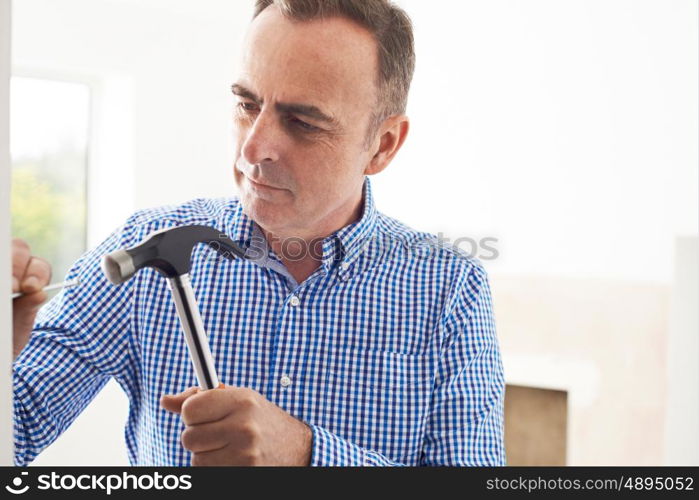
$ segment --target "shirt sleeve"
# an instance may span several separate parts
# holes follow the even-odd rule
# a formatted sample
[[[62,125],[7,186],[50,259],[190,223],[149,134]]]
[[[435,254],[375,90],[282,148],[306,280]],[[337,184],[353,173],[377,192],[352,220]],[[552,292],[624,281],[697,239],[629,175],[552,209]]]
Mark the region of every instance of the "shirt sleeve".
[[[114,250],[133,244],[129,223],[114,231],[97,247],[83,254],[69,269],[65,280],[80,278],[80,284],[62,290],[39,310],[30,339],[13,364],[14,414],[14,463],[18,466],[28,465],[43,450],[64,432],[111,378],[133,377],[130,353],[130,317],[131,305],[130,280],[118,286],[109,283],[101,269],[101,256]]]
[[[430,466],[501,466],[506,464],[503,436],[504,374],[495,327],[488,277],[482,267],[474,266],[470,272],[462,275],[462,281],[442,320],[442,326],[446,334],[437,370],[424,441],[421,465]],[[379,453],[362,448],[317,425],[310,425],[313,435],[311,466],[403,466]]]
[[[450,310],[445,312],[443,326],[446,334],[435,382],[423,450],[422,464],[427,465],[468,466],[506,466],[504,439],[504,394],[505,390],[504,373],[496,331],[488,276],[481,266],[477,265],[465,276]]]
[[[317,466],[325,467],[338,466],[403,466],[403,464],[392,461],[380,453],[362,448],[349,441],[342,438],[318,425],[310,424],[313,437],[311,459],[310,466]]]

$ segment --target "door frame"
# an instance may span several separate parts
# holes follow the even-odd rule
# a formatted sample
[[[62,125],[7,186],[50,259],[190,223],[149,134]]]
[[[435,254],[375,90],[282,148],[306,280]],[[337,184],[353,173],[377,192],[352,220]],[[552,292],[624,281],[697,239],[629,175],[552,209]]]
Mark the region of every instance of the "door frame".
[[[11,261],[10,252],[11,248],[10,209],[10,189],[11,177],[10,173],[9,100],[11,65],[11,0],[0,0],[0,264],[0,330],[6,333],[0,337],[0,403],[0,451],[0,466],[14,465],[13,438],[12,362],[12,337],[10,333],[12,329],[11,286]]]

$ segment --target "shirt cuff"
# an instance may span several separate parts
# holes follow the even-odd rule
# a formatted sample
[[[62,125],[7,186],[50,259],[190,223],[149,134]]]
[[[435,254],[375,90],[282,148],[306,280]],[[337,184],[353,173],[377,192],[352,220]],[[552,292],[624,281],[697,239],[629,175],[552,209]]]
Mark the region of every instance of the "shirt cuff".
[[[313,439],[311,460],[309,465],[314,466],[362,466],[366,465],[366,454],[365,450],[358,446],[341,438],[317,425],[309,424],[312,431]]]

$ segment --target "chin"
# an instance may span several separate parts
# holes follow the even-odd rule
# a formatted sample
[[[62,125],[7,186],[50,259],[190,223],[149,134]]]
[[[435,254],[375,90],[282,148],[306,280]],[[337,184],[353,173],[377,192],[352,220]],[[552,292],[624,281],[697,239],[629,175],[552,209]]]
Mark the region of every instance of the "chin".
[[[284,225],[289,216],[289,210],[279,205],[260,198],[254,194],[244,192],[240,198],[243,210],[248,216],[260,225],[266,228],[272,228]]]

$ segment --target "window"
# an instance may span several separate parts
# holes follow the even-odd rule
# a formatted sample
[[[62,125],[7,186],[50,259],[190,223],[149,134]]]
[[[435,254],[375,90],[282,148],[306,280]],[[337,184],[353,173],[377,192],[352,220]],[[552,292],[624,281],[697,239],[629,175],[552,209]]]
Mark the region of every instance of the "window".
[[[12,236],[24,239],[31,247],[32,253],[49,261],[52,267],[52,282],[62,281],[70,266],[86,249],[87,164],[90,108],[90,86],[81,83],[24,77],[12,77],[10,87],[10,149],[12,165],[11,208]]]

